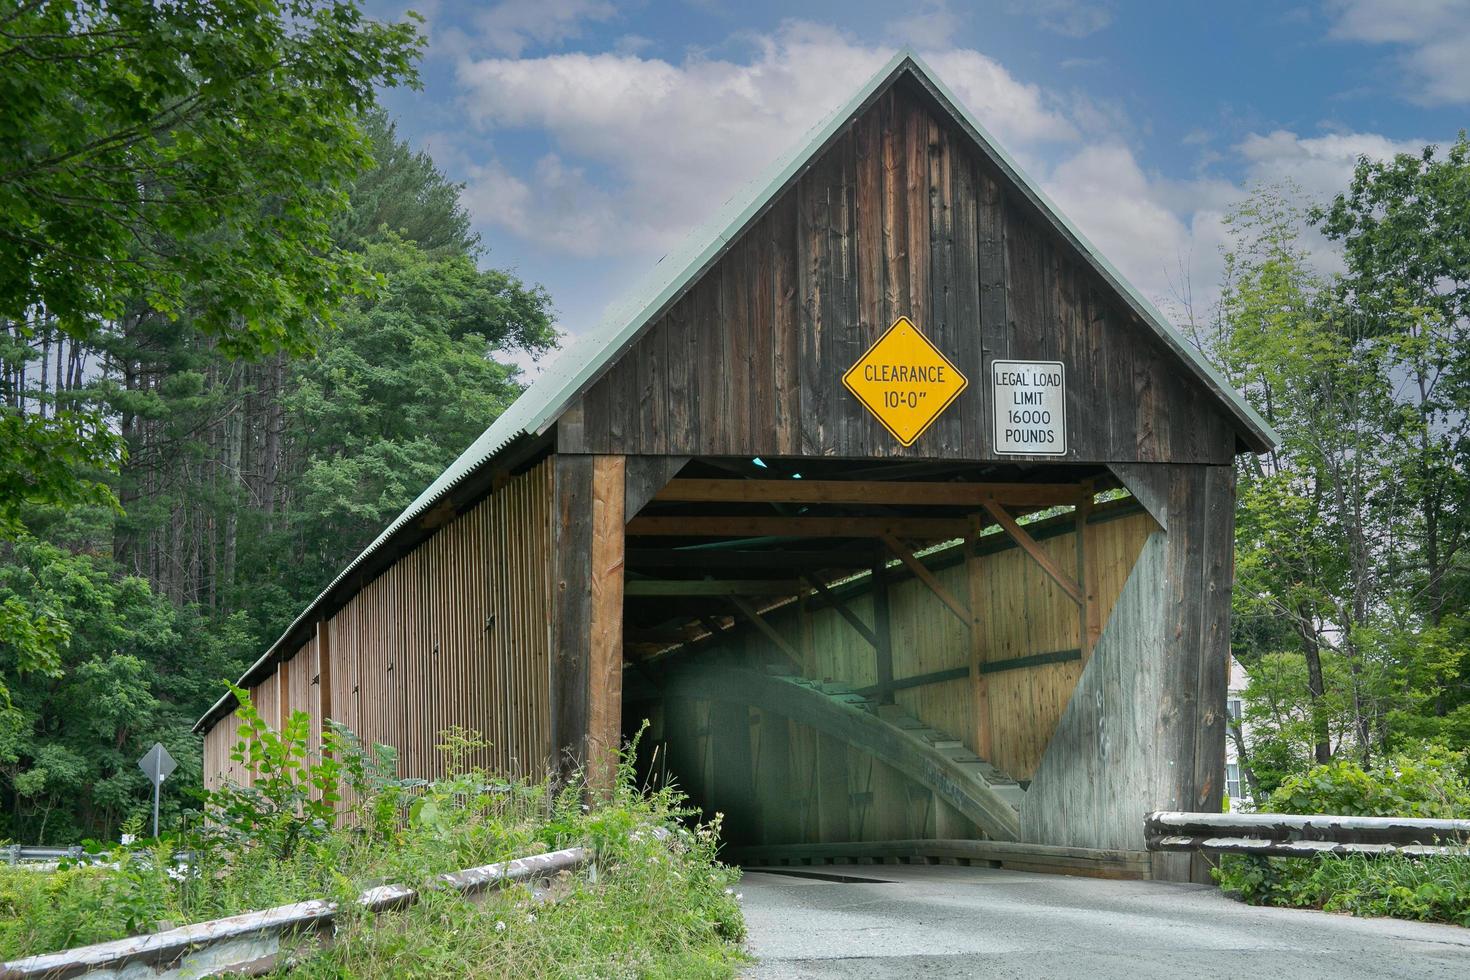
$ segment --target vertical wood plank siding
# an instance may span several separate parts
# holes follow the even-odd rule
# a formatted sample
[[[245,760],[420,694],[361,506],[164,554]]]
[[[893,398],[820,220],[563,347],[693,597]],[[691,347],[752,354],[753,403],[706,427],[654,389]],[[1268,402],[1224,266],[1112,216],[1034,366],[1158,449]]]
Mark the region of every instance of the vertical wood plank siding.
[[[467,761],[513,775],[541,772],[550,760],[551,544],[552,465],[545,462],[514,478],[448,524],[368,584],[324,623],[331,668],[323,673],[318,638],[313,638],[251,691],[258,711],[274,724],[283,710],[310,714],[312,750],[320,750],[322,702],[330,705],[333,719],[352,729],[364,741],[392,745],[398,753],[400,774],[429,778],[444,774],[445,760],[437,749],[442,731],[458,726],[478,733],[491,744]],[[206,786],[242,776],[227,757],[238,735],[233,715],[215,725],[205,736]],[[331,687],[324,696],[318,689],[323,681]]]
[[[987,407],[991,358],[1062,360],[1067,373],[1069,461],[1230,462],[1235,440],[1226,418],[1159,342],[932,105],[917,87],[903,80],[860,116],[686,294],[636,340],[570,410],[577,423],[558,429],[558,450],[571,453],[713,454],[994,459]],[[900,314],[907,315],[970,379],[970,387],[912,447],[904,448],[841,386],[840,376]]]

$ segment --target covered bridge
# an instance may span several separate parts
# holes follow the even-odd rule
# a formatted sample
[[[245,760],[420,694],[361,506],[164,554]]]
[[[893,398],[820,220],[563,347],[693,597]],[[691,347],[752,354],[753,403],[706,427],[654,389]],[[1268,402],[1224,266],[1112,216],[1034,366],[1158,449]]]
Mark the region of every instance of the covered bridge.
[[[1080,235],[918,58],[904,52],[878,73],[763,182],[657,267],[655,278],[562,357],[319,595],[241,680],[267,719],[299,710],[346,724],[364,739],[396,746],[404,776],[440,773],[437,733],[453,725],[479,730],[492,744],[481,763],[524,775],[584,764],[594,785],[610,780],[612,752],[647,719],[640,763],[651,778],[675,778],[705,810],[724,812],[727,839],[766,861],[894,846],[918,856],[985,855],[1020,866],[1068,866],[1105,873],[1185,877],[1190,868],[1142,854],[1146,809],[1216,810],[1221,806],[1236,454],[1270,448],[1270,428]],[[208,782],[244,778],[228,755],[237,733],[228,696],[201,718]]]

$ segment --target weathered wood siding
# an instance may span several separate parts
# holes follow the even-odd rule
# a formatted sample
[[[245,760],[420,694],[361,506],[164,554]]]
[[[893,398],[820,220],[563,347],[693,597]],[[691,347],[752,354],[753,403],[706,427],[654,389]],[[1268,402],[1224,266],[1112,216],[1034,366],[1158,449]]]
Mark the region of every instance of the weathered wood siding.
[[[967,136],[947,122],[912,81],[900,81],[856,120],[692,288],[647,330],[563,418],[558,430],[560,451],[594,453],[796,455],[992,459],[988,371],[991,358],[1061,360],[1067,372],[1069,459],[1227,463],[1235,440],[1222,411],[1118,298],[991,168]],[[970,387],[912,447],[905,449],[841,386],[840,376],[900,314],[908,316],[969,377]]]
[[[295,709],[311,714],[312,749],[319,750],[324,715],[350,727],[363,741],[391,745],[398,751],[400,774],[428,778],[444,774],[445,759],[437,749],[442,731],[458,726],[481,734],[490,746],[466,760],[507,774],[540,773],[550,761],[552,466],[545,462],[516,477],[452,521],[369,583],[326,621],[324,629],[250,692],[261,716],[276,727]],[[237,735],[233,718],[216,724],[206,736],[205,766],[210,785],[217,785],[221,773],[237,780],[241,775],[225,763]]]
[[[1097,647],[1043,757],[1021,815],[1028,841],[1140,849],[1144,842],[1143,813],[1151,808],[1217,812],[1222,804],[1234,495],[1233,467],[1160,465],[1127,470],[1127,477],[1167,512],[1167,529],[1150,536]],[[1155,863],[1162,877],[1185,878],[1190,876],[1188,856],[1170,855]]]

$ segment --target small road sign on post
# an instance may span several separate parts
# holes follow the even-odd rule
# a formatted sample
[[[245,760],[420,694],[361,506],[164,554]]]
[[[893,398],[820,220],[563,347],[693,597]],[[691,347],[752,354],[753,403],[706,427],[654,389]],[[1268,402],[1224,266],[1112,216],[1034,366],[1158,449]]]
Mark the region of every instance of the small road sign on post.
[[[156,839],[159,834],[159,807],[161,784],[176,768],[177,763],[160,742],[155,744],[138,762],[139,768],[148,776],[154,787],[153,814],[153,835]]]

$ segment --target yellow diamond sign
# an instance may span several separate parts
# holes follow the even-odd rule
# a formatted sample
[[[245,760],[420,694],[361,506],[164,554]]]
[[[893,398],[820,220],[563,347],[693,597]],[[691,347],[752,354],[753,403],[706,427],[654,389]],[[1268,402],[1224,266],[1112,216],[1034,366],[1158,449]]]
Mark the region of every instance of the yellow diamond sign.
[[[967,378],[905,317],[900,317],[843,376],[843,384],[903,446],[911,446],[968,385]]]

